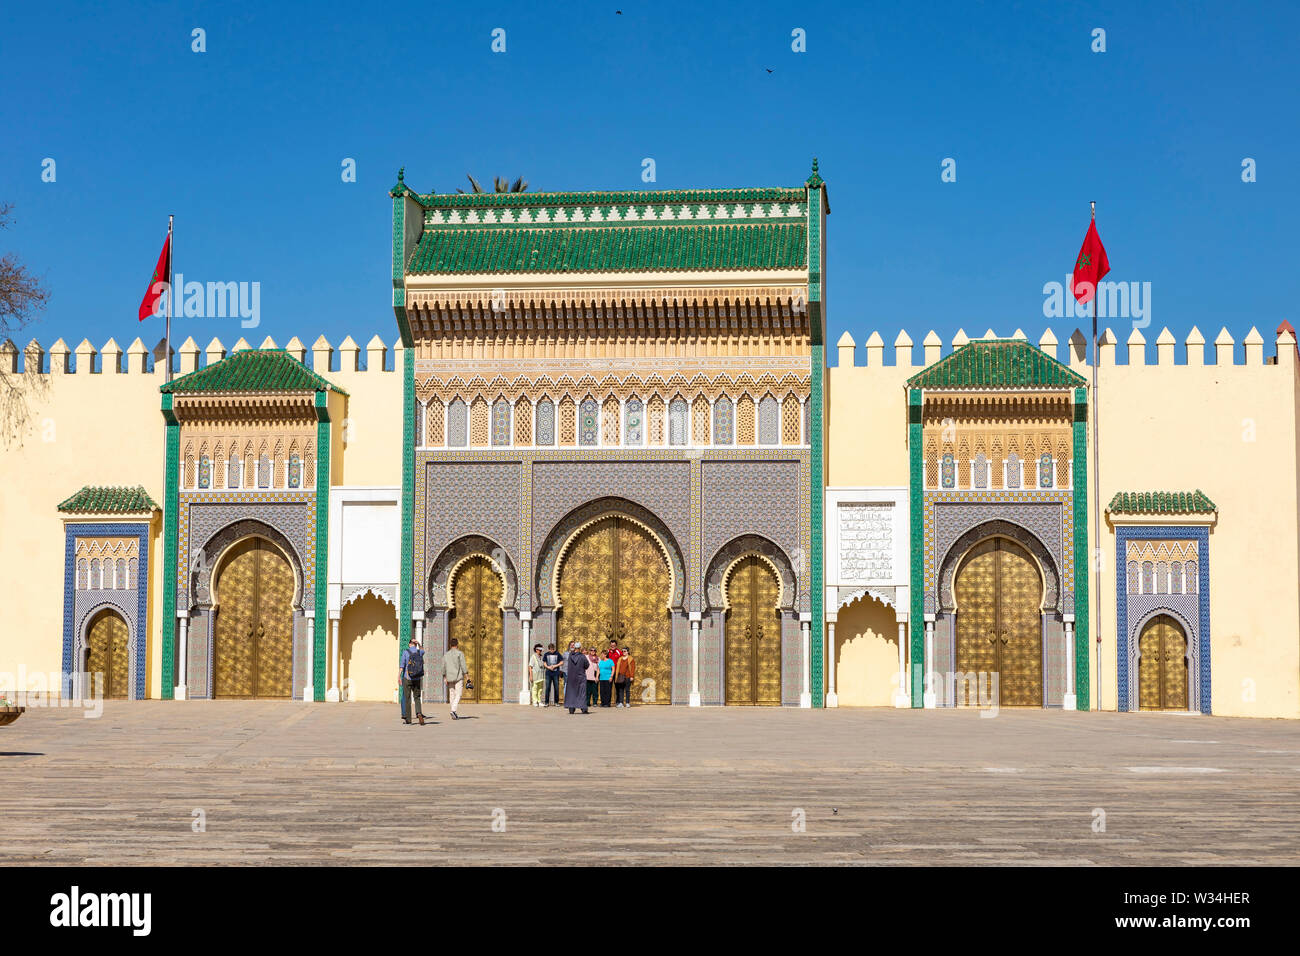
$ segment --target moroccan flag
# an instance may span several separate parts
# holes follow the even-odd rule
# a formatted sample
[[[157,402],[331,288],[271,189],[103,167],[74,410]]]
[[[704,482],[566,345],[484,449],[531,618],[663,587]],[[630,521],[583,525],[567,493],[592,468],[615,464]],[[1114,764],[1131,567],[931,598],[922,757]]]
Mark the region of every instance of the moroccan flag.
[[[1072,273],[1071,291],[1078,302],[1085,303],[1093,299],[1098,282],[1110,271],[1107,255],[1097,232],[1094,219],[1090,225]]]
[[[154,313],[162,293],[162,285],[170,282],[170,231],[164,244],[157,264],[144,297],[140,305],[138,317],[141,322]]]

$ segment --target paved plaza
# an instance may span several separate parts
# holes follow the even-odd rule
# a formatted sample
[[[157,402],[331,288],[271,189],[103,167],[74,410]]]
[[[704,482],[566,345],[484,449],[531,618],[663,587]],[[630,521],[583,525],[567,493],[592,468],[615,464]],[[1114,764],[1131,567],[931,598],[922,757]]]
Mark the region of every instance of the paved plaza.
[[[972,711],[633,708],[580,715],[508,705],[465,707],[469,719],[452,722],[441,707],[427,726],[400,724],[395,705],[364,703],[110,701],[98,720],[71,709],[33,709],[0,733],[0,864],[685,864],[1155,864],[1300,864],[1300,723],[1171,715],[1005,711],[991,719]]]

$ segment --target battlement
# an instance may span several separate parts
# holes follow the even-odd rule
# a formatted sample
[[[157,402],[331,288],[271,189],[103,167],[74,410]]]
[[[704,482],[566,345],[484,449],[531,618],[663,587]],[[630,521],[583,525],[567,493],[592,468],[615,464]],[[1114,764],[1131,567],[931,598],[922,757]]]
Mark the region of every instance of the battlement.
[[[1274,355],[1264,356],[1264,338],[1253,326],[1239,346],[1224,327],[1213,341],[1214,365],[1256,366],[1277,365],[1296,367],[1298,358],[1295,331],[1285,321],[1276,332]],[[1152,365],[1198,367],[1206,365],[1206,339],[1197,327],[1193,327],[1182,344],[1183,363],[1177,363],[1178,342],[1166,326],[1155,339],[1154,361],[1150,361],[1146,337],[1135,327],[1125,343],[1126,364],[1131,367]],[[974,339],[959,329],[947,348],[933,329],[924,337],[919,365],[913,340],[902,330],[894,340],[894,368],[917,369],[932,365]],[[865,343],[865,363],[859,362],[857,343],[847,330],[837,342],[838,367],[885,368],[885,342],[878,331],[873,331]],[[1043,352],[1079,371],[1090,367],[1087,336],[1077,328],[1066,342],[1064,358],[1060,353],[1058,339],[1049,327],[1036,343]],[[1099,367],[1118,366],[1116,353],[1117,335],[1108,327],[1099,336],[1097,354]],[[1009,338],[1030,341],[1022,329],[1018,329],[1010,336],[999,336],[991,329],[977,339]]]
[[[138,336],[124,351],[111,337],[99,350],[86,338],[73,351],[61,337],[47,350],[34,338],[20,350],[10,339],[0,343],[0,370],[9,373],[31,373],[43,375],[148,375],[163,380],[165,343],[162,339],[150,350]],[[390,347],[376,333],[363,348],[349,335],[335,347],[322,334],[309,348],[295,335],[282,348],[321,375],[357,372],[390,373],[400,367],[399,354],[403,347],[399,339]],[[171,350],[173,375],[185,374],[212,364],[231,354],[254,347],[241,336],[229,349],[215,336],[202,350],[191,336],[182,343]],[[266,336],[257,348],[268,349],[281,348],[272,337]]]

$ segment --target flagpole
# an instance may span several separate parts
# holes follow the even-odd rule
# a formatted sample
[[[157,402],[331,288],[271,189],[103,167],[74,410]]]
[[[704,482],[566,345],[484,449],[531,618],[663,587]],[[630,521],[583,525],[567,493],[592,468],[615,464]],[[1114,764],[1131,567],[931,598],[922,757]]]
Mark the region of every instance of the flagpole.
[[[172,382],[172,358],[170,346],[170,330],[175,292],[172,282],[173,274],[174,247],[172,243],[173,234],[174,216],[169,214],[168,238],[167,243],[168,276],[167,280],[168,286],[164,355],[166,364],[166,382]]]
[[[1095,613],[1092,626],[1096,637],[1096,676],[1097,712],[1102,709],[1101,656],[1101,507],[1099,487],[1099,414],[1098,381],[1099,349],[1097,315],[1097,299],[1098,291],[1095,287],[1093,291],[1092,328],[1093,360],[1091,377],[1093,406],[1092,425],[1093,436],[1092,449],[1092,466],[1094,509],[1094,531],[1093,560],[1095,571],[1093,588]],[[1095,201],[1090,202],[1092,221],[1095,225]]]

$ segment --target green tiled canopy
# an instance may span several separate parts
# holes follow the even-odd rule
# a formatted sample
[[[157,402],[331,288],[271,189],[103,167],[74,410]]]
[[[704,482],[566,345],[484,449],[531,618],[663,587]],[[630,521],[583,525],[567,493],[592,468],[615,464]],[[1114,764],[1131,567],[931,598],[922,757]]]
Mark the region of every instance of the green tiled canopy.
[[[1043,387],[1068,388],[1086,385],[1086,379],[1041,350],[1020,339],[987,339],[971,341],[948,356],[909,379],[908,386],[918,388]]]
[[[1167,515],[1192,514],[1211,514],[1217,511],[1215,504],[1199,489],[1192,492],[1151,491],[1147,492],[1119,492],[1112,499],[1107,510],[1119,514],[1144,514]]]
[[[85,486],[58,505],[58,510],[66,513],[131,514],[146,514],[158,509],[158,505],[150,497],[142,486],[127,487],[123,486]]]
[[[283,349],[248,349],[242,350],[206,367],[179,377],[159,388],[161,392],[188,393],[280,391],[315,391],[327,389],[343,392]]]
[[[429,229],[424,232],[407,266],[408,274],[432,273],[619,272],[751,270],[801,270],[807,266],[807,226],[801,223],[757,223],[748,224],[710,225],[698,224],[538,227],[477,227]]]

